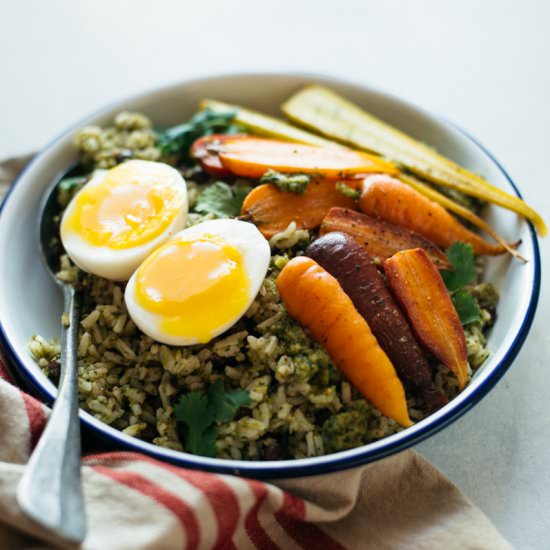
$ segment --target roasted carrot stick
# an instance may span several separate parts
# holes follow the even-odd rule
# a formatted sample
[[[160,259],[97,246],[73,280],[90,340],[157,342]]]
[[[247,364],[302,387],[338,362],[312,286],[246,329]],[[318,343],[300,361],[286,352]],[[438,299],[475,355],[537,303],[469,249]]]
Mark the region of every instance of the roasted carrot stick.
[[[476,255],[498,255],[506,252],[505,247],[489,243],[465,227],[442,207],[400,181],[384,175],[375,175],[364,178],[363,189],[359,202],[360,209],[367,214],[379,217],[389,222],[406,227],[422,235],[438,245],[446,248],[456,241],[471,243]]]
[[[327,178],[343,178],[357,174],[370,173],[384,173],[397,174],[399,170],[392,164],[387,162],[376,156],[361,152],[345,149],[328,148],[246,136],[233,136],[220,144],[219,150],[219,156],[224,166],[237,176],[258,179],[269,169],[285,173],[299,173],[312,174]]]
[[[335,182],[327,180],[314,180],[309,183],[303,193],[299,194],[282,191],[275,186],[270,184],[261,185],[255,188],[246,196],[242,208],[242,215],[250,217],[265,237],[270,238],[277,233],[284,230],[292,221],[296,222],[297,227],[301,229],[311,229],[320,225],[324,217],[331,207],[338,206],[353,208],[355,204],[353,199],[345,196],[335,188]]]
[[[311,85],[299,91],[286,101],[282,108],[286,115],[292,120],[325,136],[359,149],[379,154],[385,158],[405,167],[425,180],[444,186],[453,188],[516,212],[530,220],[542,236],[547,235],[547,227],[541,216],[519,198],[509,194],[489,183],[479,176],[458,165],[429,146],[416,140],[365,111],[329,89],[318,85]]]
[[[317,239],[307,247],[306,254],[335,277],[358,311],[367,322],[379,344],[389,357],[405,387],[422,395],[429,406],[440,407],[447,402],[446,396],[434,385],[432,371],[424,353],[417,342],[407,321],[395,301],[378,270],[365,250],[352,236],[339,232],[332,232]]]
[[[413,249],[397,253],[384,263],[384,268],[388,282],[392,291],[405,312],[420,342],[456,375],[460,389],[464,388],[468,379],[467,349],[463,328],[442,278],[437,268],[422,249]]]
[[[374,337],[367,323],[355,308],[351,300],[343,290],[336,279],[310,258],[296,257],[285,266],[277,278],[277,287],[288,313],[309,331],[312,337],[326,349],[335,364],[365,397],[369,400],[383,413],[405,427],[412,425],[408,412],[404,389],[391,362]]]
[[[381,219],[348,209],[339,207],[332,207],[322,221],[320,231],[321,235],[337,231],[345,233],[353,237],[358,243],[362,245],[370,257],[379,261],[384,261],[400,250],[413,248],[423,248],[435,264],[441,269],[452,269],[445,254],[435,244],[419,234],[407,228],[387,222]]]
[[[518,243],[509,243],[505,241],[503,237],[493,230],[491,226],[484,220],[463,206],[452,200],[432,187],[409,174],[401,173],[398,178],[424,196],[437,203],[451,213],[458,216],[463,220],[468,222],[478,229],[492,237],[496,242],[504,247],[512,256],[525,263],[528,261],[521,256],[517,250]]]
[[[231,171],[224,167],[218,155],[217,150],[225,140],[235,137],[235,134],[211,134],[197,139],[192,145],[190,149],[190,157],[199,161],[204,171],[213,176],[224,177],[231,175]]]

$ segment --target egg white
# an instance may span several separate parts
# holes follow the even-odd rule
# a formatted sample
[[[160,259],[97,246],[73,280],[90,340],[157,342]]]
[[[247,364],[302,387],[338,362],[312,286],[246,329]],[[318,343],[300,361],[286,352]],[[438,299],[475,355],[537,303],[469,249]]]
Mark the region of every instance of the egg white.
[[[77,233],[71,231],[63,233],[62,242],[66,252],[72,261],[82,270],[110,280],[121,281],[127,280],[148,255],[184,227],[187,220],[188,208],[187,190],[185,181],[181,174],[174,168],[164,165],[172,171],[173,181],[171,185],[185,192],[182,206],[169,225],[161,234],[146,243],[127,248],[111,248],[107,246],[98,246],[90,243]],[[105,178],[108,170],[96,170],[88,183],[81,189],[77,195],[90,187],[100,185]],[[73,211],[75,203],[75,196],[64,212],[63,218],[70,216]]]
[[[211,235],[220,237],[239,250],[243,260],[243,269],[249,281],[249,293],[247,302],[239,313],[231,320],[215,328],[212,333],[212,338],[220,335],[236,323],[249,308],[259,291],[267,272],[271,255],[268,241],[252,223],[231,219],[219,219],[204,222],[188,228],[175,235],[173,240],[182,238],[187,239],[204,235]],[[161,326],[163,316],[145,309],[136,300],[136,280],[139,271],[139,267],[129,280],[125,290],[125,302],[129,315],[140,330],[155,340],[165,344],[177,346],[193,345],[199,343],[199,339],[195,337],[187,337],[164,333]]]

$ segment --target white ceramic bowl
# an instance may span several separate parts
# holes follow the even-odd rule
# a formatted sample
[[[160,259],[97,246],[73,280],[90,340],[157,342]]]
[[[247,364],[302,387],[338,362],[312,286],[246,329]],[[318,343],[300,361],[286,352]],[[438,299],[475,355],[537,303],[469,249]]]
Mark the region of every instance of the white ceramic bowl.
[[[62,304],[60,291],[50,279],[40,259],[37,226],[40,201],[45,191],[77,157],[71,142],[74,131],[85,124],[107,124],[117,112],[128,109],[144,112],[159,126],[173,125],[187,119],[196,109],[200,98],[210,97],[237,103],[279,116],[279,105],[295,91],[311,81],[325,84],[392,124],[427,143],[510,193],[520,194],[498,162],[471,137],[445,121],[387,94],[362,86],[325,77],[288,74],[242,74],[219,76],[188,81],[142,94],[112,105],[76,124],[37,155],[16,182],[4,202],[0,217],[0,342],[11,365],[34,392],[47,401],[55,398],[56,388],[42,373],[28,353],[27,343],[33,334],[38,333],[46,337],[57,337]],[[233,461],[201,457],[158,447],[123,434],[81,410],[81,419],[87,427],[119,448],[130,448],[188,467],[268,478],[324,473],[372,461],[407,448],[443,428],[467,411],[489,391],[512,363],[528,333],[538,300],[540,281],[540,263],[537,239],[532,227],[512,213],[491,207],[485,216],[493,227],[511,241],[522,239],[520,253],[530,261],[524,265],[506,256],[492,259],[488,262],[486,279],[496,284],[501,295],[497,321],[489,336],[488,345],[492,355],[477,372],[469,386],[456,398],[440,410],[407,430],[359,448],[315,458],[281,461]]]

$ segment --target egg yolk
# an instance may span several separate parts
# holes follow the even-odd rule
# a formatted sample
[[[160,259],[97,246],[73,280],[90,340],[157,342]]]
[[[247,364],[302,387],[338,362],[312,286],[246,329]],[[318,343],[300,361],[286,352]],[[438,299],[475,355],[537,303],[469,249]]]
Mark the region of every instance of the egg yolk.
[[[63,220],[61,228],[62,237],[70,233],[76,233],[90,244],[115,249],[131,248],[149,242],[163,233],[169,226],[177,214],[185,204],[186,196],[185,184],[175,184],[173,169],[160,163],[134,160],[122,164],[108,171],[101,182],[84,187],[75,197],[71,208]]]
[[[194,239],[171,241],[158,249],[142,263],[136,275],[136,285],[135,296],[137,303],[145,309],[162,317],[161,330],[167,334],[195,338],[201,343],[208,342],[213,336],[214,331],[227,323],[234,322],[244,311],[247,305],[250,292],[250,283],[244,268],[242,255],[238,249],[220,237],[209,235],[202,235]]]

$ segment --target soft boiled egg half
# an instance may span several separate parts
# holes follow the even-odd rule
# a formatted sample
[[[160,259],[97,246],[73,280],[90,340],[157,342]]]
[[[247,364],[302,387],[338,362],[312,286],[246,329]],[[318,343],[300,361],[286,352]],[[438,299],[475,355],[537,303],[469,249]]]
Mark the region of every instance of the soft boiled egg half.
[[[77,193],[64,212],[60,229],[63,246],[74,263],[83,270],[108,279],[117,280],[127,280],[145,258],[155,249],[184,227],[187,218],[188,204],[186,185],[179,171],[163,163],[139,160],[129,160],[107,171],[97,171],[86,185]]]
[[[204,222],[183,230],[172,239],[153,252],[140,266],[130,279],[125,290],[125,301],[129,314],[139,329],[155,340],[170,345],[189,345],[208,342],[237,322],[247,310],[256,296],[266,275],[270,259],[270,246],[254,224],[233,219],[219,219]]]

